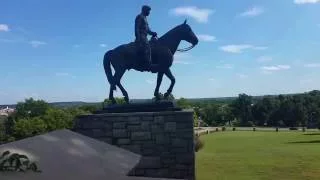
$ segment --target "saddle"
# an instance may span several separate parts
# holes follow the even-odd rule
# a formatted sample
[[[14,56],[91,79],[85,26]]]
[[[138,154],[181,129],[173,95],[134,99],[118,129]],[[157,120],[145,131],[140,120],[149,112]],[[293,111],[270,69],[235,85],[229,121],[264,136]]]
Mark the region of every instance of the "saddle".
[[[136,69],[140,71],[145,71],[143,67],[144,64],[141,64],[141,58],[143,58],[143,53],[136,43],[137,42],[131,42],[126,45],[125,45],[131,57],[133,56],[132,61],[131,67]],[[152,64],[158,65],[158,60],[157,55],[158,57],[158,52],[157,52],[161,46],[162,45],[159,45],[157,40],[156,38],[152,38],[149,40],[149,44],[151,49],[151,56]]]

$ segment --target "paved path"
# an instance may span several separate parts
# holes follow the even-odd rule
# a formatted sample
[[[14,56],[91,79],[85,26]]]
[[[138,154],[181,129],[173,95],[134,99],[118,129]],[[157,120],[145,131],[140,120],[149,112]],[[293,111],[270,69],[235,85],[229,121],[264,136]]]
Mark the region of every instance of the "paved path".
[[[219,128],[219,131],[223,130],[222,129],[222,127],[202,127],[198,128],[199,127],[195,128],[194,128],[196,133],[206,133],[208,131],[214,131],[217,129],[215,128]],[[276,131],[276,128],[270,127],[256,127],[256,131]],[[236,127],[236,131],[253,131],[253,127]],[[306,129],[305,133],[306,132],[319,132],[319,130],[317,129]],[[290,131],[289,128],[279,128],[279,131]],[[228,131],[232,131],[232,127],[226,127],[227,132]],[[302,133],[302,128],[300,128],[296,131],[301,131]]]

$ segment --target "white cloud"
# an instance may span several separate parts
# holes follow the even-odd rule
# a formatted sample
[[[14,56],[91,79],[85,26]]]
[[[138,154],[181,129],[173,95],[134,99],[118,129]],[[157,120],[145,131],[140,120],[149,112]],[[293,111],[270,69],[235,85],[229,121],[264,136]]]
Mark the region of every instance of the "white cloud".
[[[212,42],[216,41],[216,37],[211,35],[204,34],[200,34],[196,36],[198,37],[200,41],[211,42]]]
[[[98,46],[103,47],[107,47],[107,45],[105,44],[101,44]]]
[[[211,81],[215,81],[215,78],[210,78],[207,80]]]
[[[9,26],[6,24],[0,24],[0,31],[2,31],[6,32],[10,31]]]
[[[269,62],[272,61],[272,57],[268,56],[261,56],[256,60],[261,63],[265,62]]]
[[[42,45],[46,45],[47,43],[46,42],[33,40],[33,41],[28,42],[33,46],[31,47],[36,47],[34,48],[41,46]]]
[[[239,74],[241,73],[237,74],[236,75],[236,76],[242,79],[248,78],[248,75],[244,74]]]
[[[216,66],[216,68],[227,69],[233,69],[234,67],[234,65],[230,64],[222,64],[224,65]]]
[[[309,63],[311,64],[306,64],[303,66],[310,68],[315,68],[320,67],[320,63]]]
[[[255,46],[247,44],[240,44],[238,45],[230,45],[222,46],[221,45],[220,50],[231,53],[241,53],[245,50],[248,49],[259,50],[263,50],[267,49],[267,47]]]
[[[261,67],[262,70],[267,71],[275,71],[286,70],[291,68],[291,66],[287,65],[276,65],[272,66],[265,66]]]
[[[220,47],[221,50],[226,52],[235,53],[242,53],[243,50],[253,47],[250,45],[227,45],[225,46]]]
[[[171,10],[170,13],[171,13],[177,16],[188,16],[195,19],[197,22],[202,23],[207,23],[209,19],[209,17],[213,12],[214,14],[214,10],[210,9],[203,9],[193,6],[184,6],[182,7],[178,7]]]
[[[241,13],[240,16],[245,17],[252,17],[260,15],[264,12],[264,9],[261,7],[253,7],[251,8],[246,11]]]
[[[294,0],[294,3],[297,4],[312,4],[319,3],[320,1],[320,0]]]

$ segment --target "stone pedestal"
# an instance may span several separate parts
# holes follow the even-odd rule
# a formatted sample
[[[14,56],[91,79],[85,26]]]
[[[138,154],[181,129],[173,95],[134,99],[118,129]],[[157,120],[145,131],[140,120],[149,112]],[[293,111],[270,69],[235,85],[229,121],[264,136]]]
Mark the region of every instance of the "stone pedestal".
[[[135,153],[142,155],[140,161],[134,169],[128,175],[135,176],[139,176],[169,178],[188,179],[192,180],[195,179],[195,163],[194,142],[193,119],[193,111],[184,110],[182,111],[143,112],[113,113],[104,113],[79,116],[76,120],[74,131],[81,134],[85,135],[128,150]]]

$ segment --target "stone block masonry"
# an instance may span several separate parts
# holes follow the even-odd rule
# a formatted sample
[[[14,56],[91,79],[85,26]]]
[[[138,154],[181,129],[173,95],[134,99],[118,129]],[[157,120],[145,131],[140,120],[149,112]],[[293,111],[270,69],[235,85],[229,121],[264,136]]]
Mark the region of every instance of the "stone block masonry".
[[[142,155],[140,162],[129,174],[131,176],[141,176],[159,178],[171,178],[195,180],[195,162],[194,141],[193,118],[193,110],[184,110],[182,111],[158,112],[115,113],[111,113],[87,115],[78,116],[73,130],[79,133],[128,150],[135,153]]]

